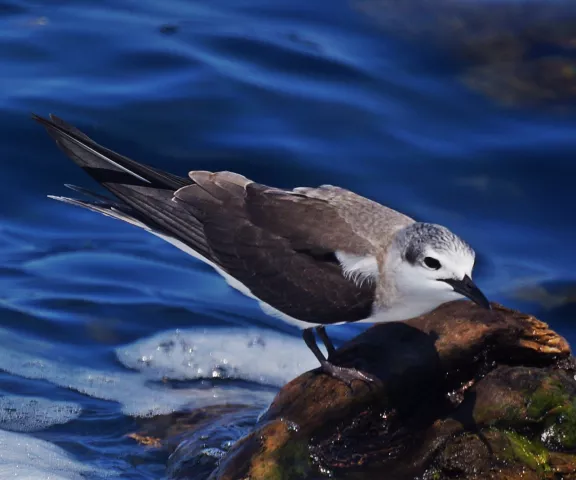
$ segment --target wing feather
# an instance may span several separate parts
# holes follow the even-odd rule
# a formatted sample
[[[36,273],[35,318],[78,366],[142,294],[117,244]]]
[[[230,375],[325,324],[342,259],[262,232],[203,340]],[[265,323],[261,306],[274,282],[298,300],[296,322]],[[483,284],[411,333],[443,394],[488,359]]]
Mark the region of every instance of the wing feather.
[[[36,120],[45,126],[60,148],[76,163],[119,199],[114,201],[76,186],[72,189],[93,197],[92,201],[55,197],[59,200],[93,210],[143,228],[191,253],[195,252],[229,280],[236,279],[242,286],[242,290],[285,315],[311,323],[333,323],[362,320],[370,316],[374,297],[375,282],[367,282],[365,278],[377,275],[374,256],[389,232],[413,221],[396,212],[346,190],[335,187],[301,188],[289,191],[268,187],[231,172],[190,171],[189,178],[180,177],[132,160],[99,145],[79,130],[56,117],[46,119],[35,116]]]
[[[266,191],[269,187],[252,182],[236,174],[222,173],[191,172],[190,176],[197,184],[182,188],[174,193],[177,201],[198,211],[211,249],[223,269],[248,287],[254,296],[283,313],[300,320],[317,323],[334,323],[364,319],[370,315],[375,286],[367,283],[359,285],[345,276],[334,253],[338,246],[333,235],[315,235],[306,235],[307,227],[314,225],[317,229],[330,219],[336,221],[338,216],[331,207],[322,217],[320,200],[311,199],[313,206],[298,205],[294,210],[290,194],[286,195],[289,203],[282,208],[273,201],[285,197],[275,192],[270,195],[272,202],[268,213],[264,205],[257,205],[263,199],[252,192]],[[361,248],[363,239],[357,239],[356,249]],[[344,240],[346,232],[337,232]],[[309,215],[315,215],[312,220],[307,219]],[[205,195],[209,191],[211,199]],[[348,229],[348,233],[353,236],[353,232]]]

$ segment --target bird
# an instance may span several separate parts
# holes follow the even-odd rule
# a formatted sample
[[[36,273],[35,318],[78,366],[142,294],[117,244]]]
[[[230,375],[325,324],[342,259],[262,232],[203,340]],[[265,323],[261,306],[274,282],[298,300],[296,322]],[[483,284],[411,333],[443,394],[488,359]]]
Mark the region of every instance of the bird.
[[[138,162],[98,144],[78,129],[53,114],[46,118],[33,114],[33,119],[44,126],[59,148],[115,198],[72,185],[65,185],[84,199],[49,195],[53,199],[91,210],[136,226],[162,239],[211,266],[234,288],[258,301],[264,311],[301,328],[304,341],[319,362],[322,371],[350,385],[355,379],[371,384],[379,379],[358,369],[340,366],[332,362],[336,349],[324,328],[329,325],[357,322],[379,322],[402,321],[428,313],[444,303],[466,298],[489,310],[490,302],[472,280],[475,252],[470,245],[443,225],[417,221],[395,210],[343,188],[330,185],[284,189],[266,186],[233,172],[190,171],[185,178]],[[327,357],[318,346],[315,332],[326,347]]]

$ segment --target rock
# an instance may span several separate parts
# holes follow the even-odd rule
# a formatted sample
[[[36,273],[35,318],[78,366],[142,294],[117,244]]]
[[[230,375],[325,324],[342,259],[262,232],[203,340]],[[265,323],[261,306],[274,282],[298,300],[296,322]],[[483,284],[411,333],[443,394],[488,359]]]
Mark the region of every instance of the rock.
[[[567,342],[534,317],[496,305],[492,311],[483,310],[468,302],[454,302],[443,306],[428,315],[404,322],[375,325],[339,349],[333,361],[344,366],[354,366],[379,377],[383,385],[371,386],[356,381],[351,388],[317,370],[305,373],[285,386],[251,432],[233,446],[210,476],[210,480],[285,480],[326,478],[374,480],[515,479],[576,479],[576,393],[575,368]]]
[[[147,448],[148,453],[152,452],[160,461],[167,464],[167,477],[171,479],[192,479],[197,480],[208,477],[229,448],[243,436],[249,433],[256,423],[261,410],[247,405],[232,405],[228,404],[200,408],[140,419],[140,430],[127,436]]]

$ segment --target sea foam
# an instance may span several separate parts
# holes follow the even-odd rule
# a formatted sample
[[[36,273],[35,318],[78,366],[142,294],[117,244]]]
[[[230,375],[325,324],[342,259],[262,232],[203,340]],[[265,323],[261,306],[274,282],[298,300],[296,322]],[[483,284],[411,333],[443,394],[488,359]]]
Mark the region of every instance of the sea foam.
[[[138,370],[151,379],[175,379],[226,378],[244,380],[267,385],[279,387],[305,371],[317,367],[317,361],[300,338],[265,330],[250,328],[219,328],[207,329],[194,328],[163,332],[117,349],[118,359],[127,367]]]
[[[73,480],[100,479],[109,477],[110,473],[85,465],[75,460],[61,448],[49,442],[32,437],[28,435],[10,432],[0,430],[0,478],[4,479],[33,480]]]

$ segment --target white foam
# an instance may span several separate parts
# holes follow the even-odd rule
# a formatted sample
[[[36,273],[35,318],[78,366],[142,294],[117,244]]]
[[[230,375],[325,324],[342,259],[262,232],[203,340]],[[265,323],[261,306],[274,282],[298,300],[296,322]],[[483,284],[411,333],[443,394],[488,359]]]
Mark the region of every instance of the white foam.
[[[74,390],[95,398],[121,403],[123,413],[132,416],[150,416],[169,413],[187,406],[200,407],[232,401],[249,403],[263,406],[272,399],[273,393],[225,385],[210,387],[203,385],[197,385],[184,389],[172,389],[160,383],[156,384],[149,381],[149,377],[140,373],[126,371],[112,364],[100,370],[84,366],[88,362],[94,363],[94,359],[87,359],[83,350],[74,355],[70,353],[71,348],[61,348],[58,344],[30,338],[0,327],[0,369],[25,378],[46,380],[61,387]]]
[[[300,338],[265,330],[240,328],[227,328],[197,329],[199,328],[164,332],[117,349],[118,359],[126,366],[140,371],[152,379],[191,379],[220,377],[246,380],[273,386],[281,386],[305,371],[317,367],[317,361]]]
[[[77,480],[96,477],[103,478],[108,476],[106,472],[98,471],[75,460],[59,447],[51,443],[27,435],[8,432],[0,430],[0,478],[4,479],[35,480]]]
[[[132,416],[150,416],[169,413],[187,406],[199,407],[230,402],[242,402],[265,406],[273,399],[273,391],[256,391],[251,387],[220,383],[213,386],[195,383],[185,388],[172,389],[169,385],[149,380],[174,379],[196,379],[222,377],[246,380],[272,386],[280,386],[305,371],[317,367],[316,361],[301,339],[283,334],[264,330],[237,328],[194,329],[164,332],[117,349],[117,357],[126,366],[136,371],[127,371],[112,363],[98,369],[84,365],[98,363],[93,359],[87,359],[82,349],[61,348],[58,344],[21,335],[8,329],[0,328],[0,369],[25,378],[46,380],[61,387],[74,390],[95,398],[119,402],[124,414]],[[32,429],[35,422],[48,426],[50,422],[67,421],[65,415],[74,416],[74,408],[59,410],[56,403],[54,408],[43,420],[36,415],[25,428]]]
[[[4,396],[0,398],[0,429],[22,432],[29,432],[42,430],[54,425],[66,423],[78,417],[83,409],[77,403],[54,401],[38,397],[12,396]]]

